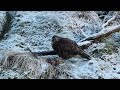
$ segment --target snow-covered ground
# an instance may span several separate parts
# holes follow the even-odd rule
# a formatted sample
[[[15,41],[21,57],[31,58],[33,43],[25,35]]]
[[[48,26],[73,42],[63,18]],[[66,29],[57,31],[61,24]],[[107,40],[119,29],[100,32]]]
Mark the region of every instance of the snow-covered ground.
[[[78,43],[80,43],[79,41],[88,36],[99,32],[102,30],[102,25],[103,25],[105,21],[99,18],[98,13],[99,12],[89,11],[84,12],[82,11],[29,11],[17,11],[12,22],[11,29],[10,31],[6,33],[4,37],[0,43],[0,55],[1,65],[0,74],[0,78],[32,78],[38,78],[36,79],[45,78],[70,79],[108,79],[119,78],[120,80],[120,51],[119,47],[120,43],[119,41],[120,37],[119,38],[119,33],[114,34],[106,40],[103,40],[103,42],[94,44],[89,47],[85,51],[92,56],[92,59],[88,61],[86,59],[79,57],[74,57],[65,61],[57,66],[53,66],[45,61],[49,59],[53,60],[62,59],[57,56],[58,55],[49,56],[51,55],[45,56],[40,56],[37,58],[33,58],[31,54],[28,52],[28,47],[33,52],[53,50],[51,44],[51,39],[53,35],[58,35],[58,36],[70,38]],[[4,22],[3,21],[5,17],[5,12],[0,12],[0,22]],[[112,12],[110,13],[109,13],[108,17],[113,17],[115,12],[110,11]],[[117,24],[112,24],[113,26],[119,24],[119,19],[113,22]],[[23,53],[29,53],[29,54],[22,54]],[[80,31],[84,31],[84,34]],[[11,57],[13,59],[8,59]],[[104,17],[107,18],[107,15]],[[16,53],[20,53],[20,54],[16,54]]]

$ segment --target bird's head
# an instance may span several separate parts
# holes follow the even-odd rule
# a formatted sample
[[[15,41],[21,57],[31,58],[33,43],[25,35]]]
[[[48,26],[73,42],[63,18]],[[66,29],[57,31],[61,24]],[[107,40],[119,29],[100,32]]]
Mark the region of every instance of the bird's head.
[[[52,38],[52,43],[53,43],[60,40],[61,37],[60,37],[56,35],[55,34]]]

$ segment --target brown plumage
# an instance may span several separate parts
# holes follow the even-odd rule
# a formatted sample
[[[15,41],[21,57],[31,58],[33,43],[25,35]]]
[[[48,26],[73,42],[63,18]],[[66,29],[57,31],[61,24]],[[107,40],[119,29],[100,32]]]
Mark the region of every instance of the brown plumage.
[[[74,57],[76,55],[81,55],[83,57],[88,59],[89,61],[91,58],[91,57],[83,51],[80,47],[80,46],[77,45],[75,41],[68,39],[70,38],[65,38],[54,35],[52,38],[52,47],[54,50],[54,52],[55,50],[59,57],[60,57],[64,59],[68,59]]]

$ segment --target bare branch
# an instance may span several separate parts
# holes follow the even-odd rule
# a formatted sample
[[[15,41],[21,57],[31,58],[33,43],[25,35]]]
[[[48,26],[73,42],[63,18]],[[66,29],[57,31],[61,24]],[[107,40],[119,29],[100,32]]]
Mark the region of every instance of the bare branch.
[[[106,28],[104,27],[106,26],[112,21],[116,18],[116,15],[114,16],[110,19],[104,24],[103,24],[102,28]]]
[[[84,31],[82,30],[84,29],[80,29],[82,34],[84,37],[88,37],[88,35],[86,35]]]
[[[119,25],[109,28],[101,30],[99,33],[95,34],[92,35],[80,41],[81,45],[80,46],[84,48],[84,49],[91,45],[93,42],[99,41],[104,38],[107,37],[113,33],[118,32],[120,31],[120,25]],[[86,41],[90,43],[85,43]],[[82,45],[82,43],[83,43],[83,44]]]

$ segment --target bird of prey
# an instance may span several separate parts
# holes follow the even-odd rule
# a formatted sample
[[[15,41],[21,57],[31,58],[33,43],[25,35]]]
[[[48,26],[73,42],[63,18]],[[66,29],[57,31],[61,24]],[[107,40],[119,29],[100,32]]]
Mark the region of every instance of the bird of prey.
[[[92,58],[87,54],[85,53],[83,49],[81,49],[81,47],[77,45],[77,43],[75,41],[71,40],[68,38],[58,37],[60,36],[54,35],[52,38],[52,47],[54,50],[58,55],[60,57],[64,59],[68,59],[74,57],[75,55],[79,55],[89,60]]]

